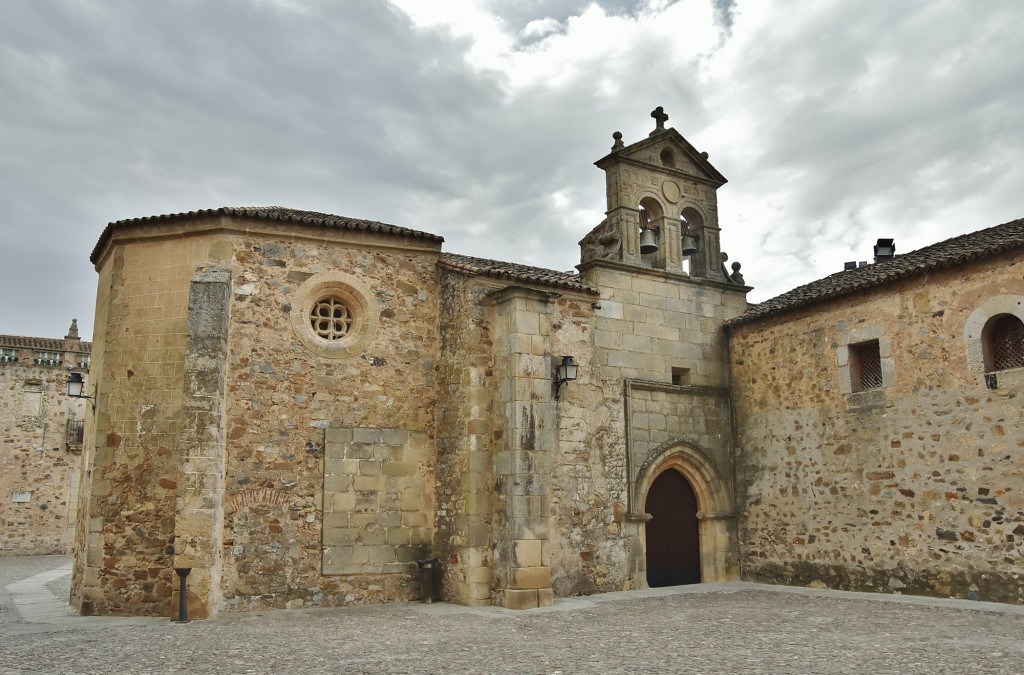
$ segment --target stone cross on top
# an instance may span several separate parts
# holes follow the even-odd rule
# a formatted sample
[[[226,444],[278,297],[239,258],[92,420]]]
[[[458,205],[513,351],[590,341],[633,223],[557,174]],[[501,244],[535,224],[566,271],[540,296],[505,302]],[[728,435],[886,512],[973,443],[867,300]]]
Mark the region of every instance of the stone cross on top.
[[[665,130],[664,124],[670,118],[664,111],[663,106],[657,106],[650,114],[656,121],[656,127],[655,132]]]

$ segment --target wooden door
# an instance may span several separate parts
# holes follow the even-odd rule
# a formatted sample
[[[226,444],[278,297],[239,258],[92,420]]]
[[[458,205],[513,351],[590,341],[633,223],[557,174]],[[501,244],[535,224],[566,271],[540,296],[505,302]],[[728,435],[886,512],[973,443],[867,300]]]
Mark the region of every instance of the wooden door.
[[[647,565],[647,579],[649,587],[657,587],[697,583],[701,582],[700,565],[699,536],[696,496],[690,484],[682,474],[670,469],[659,475],[652,484],[646,499],[645,511],[653,517],[646,525]]]

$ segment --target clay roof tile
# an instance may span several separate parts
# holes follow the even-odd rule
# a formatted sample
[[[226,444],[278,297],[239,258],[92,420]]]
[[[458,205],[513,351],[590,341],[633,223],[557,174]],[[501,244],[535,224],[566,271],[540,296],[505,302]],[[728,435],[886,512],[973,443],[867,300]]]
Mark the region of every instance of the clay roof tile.
[[[282,223],[290,223],[364,231],[416,238],[437,242],[443,242],[443,236],[379,222],[276,206],[249,206],[247,207],[224,207],[169,214],[126,219],[108,223],[101,235],[90,256],[90,261],[95,264],[103,248],[112,236],[114,230],[126,227],[200,217],[219,216],[244,217],[276,221]]]
[[[871,288],[938,269],[950,267],[1001,252],[1024,247],[1024,219],[1018,219],[1003,224],[948,239],[887,260],[849,270],[842,271],[794,289],[759,304],[752,305],[742,314],[726,323],[731,327]]]
[[[582,282],[578,274],[571,272],[561,272],[542,268],[451,253],[442,253],[439,260],[439,266],[473,275],[478,275],[555,287],[594,294],[598,291]]]

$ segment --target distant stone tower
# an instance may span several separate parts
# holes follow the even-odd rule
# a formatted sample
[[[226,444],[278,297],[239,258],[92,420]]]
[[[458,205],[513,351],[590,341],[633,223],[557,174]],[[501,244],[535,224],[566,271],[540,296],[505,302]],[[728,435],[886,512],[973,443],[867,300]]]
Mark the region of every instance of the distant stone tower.
[[[692,277],[725,282],[731,281],[724,269],[720,246],[716,190],[728,180],[709,163],[707,153],[698,152],[676,129],[664,128],[668,117],[660,106],[650,113],[657,125],[647,138],[627,146],[623,144],[621,132],[614,132],[612,151],[594,164],[606,172],[607,218],[581,241],[583,263],[598,258],[678,273],[685,273],[684,261],[689,261],[689,273]],[[649,229],[658,250],[653,253],[642,253],[639,245],[643,228]],[[696,252],[684,253],[684,234],[691,251],[695,248]]]

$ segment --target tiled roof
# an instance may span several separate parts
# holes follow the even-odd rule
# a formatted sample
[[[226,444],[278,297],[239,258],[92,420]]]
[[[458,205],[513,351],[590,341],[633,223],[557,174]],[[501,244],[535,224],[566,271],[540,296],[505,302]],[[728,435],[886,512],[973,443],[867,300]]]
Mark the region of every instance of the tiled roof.
[[[20,349],[29,349],[45,351],[56,351],[63,352],[65,341],[61,339],[22,336],[0,335],[0,347]],[[81,341],[77,351],[87,353],[91,352],[91,342]]]
[[[441,253],[439,264],[450,269],[467,273],[561,288],[596,294],[596,290],[582,282],[578,274],[567,272],[562,272],[541,268],[450,253]]]
[[[797,288],[762,303],[752,306],[739,316],[726,323],[731,326],[742,324],[802,307],[884,285],[902,279],[953,266],[1001,252],[1024,247],[1024,218],[949,239],[896,257],[892,259],[837,273]]]
[[[220,216],[242,217],[276,221],[280,223],[342,228],[350,230],[376,232],[423,239],[442,243],[443,237],[433,234],[378,222],[315,212],[272,206],[262,207],[224,207],[186,212],[121,220],[109,223],[105,228],[91,254],[90,259],[95,264],[100,253],[112,235],[113,230],[122,227],[142,225],[148,223],[167,222],[197,217]]]

